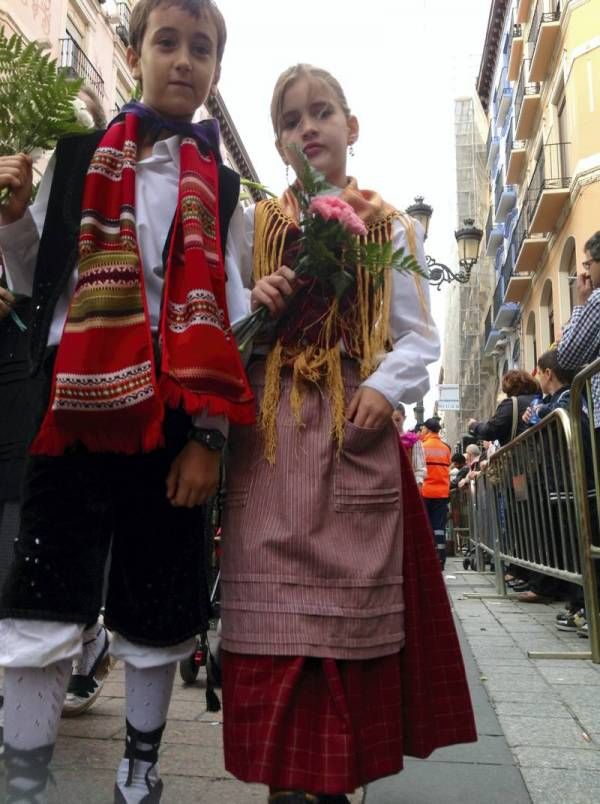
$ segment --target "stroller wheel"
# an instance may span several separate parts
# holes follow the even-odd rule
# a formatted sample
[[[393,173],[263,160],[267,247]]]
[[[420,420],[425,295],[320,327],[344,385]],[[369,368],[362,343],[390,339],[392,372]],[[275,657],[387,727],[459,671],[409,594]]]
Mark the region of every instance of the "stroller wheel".
[[[463,562],[463,566],[464,570],[468,570],[471,569],[471,565],[472,563],[470,558],[464,558]]]

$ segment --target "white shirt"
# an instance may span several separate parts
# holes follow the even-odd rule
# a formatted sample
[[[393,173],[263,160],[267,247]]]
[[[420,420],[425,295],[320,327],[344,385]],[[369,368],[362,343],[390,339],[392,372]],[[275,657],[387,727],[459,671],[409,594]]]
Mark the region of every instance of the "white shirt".
[[[430,313],[429,286],[426,279],[413,274],[394,271],[390,315],[390,333],[394,349],[386,354],[377,368],[362,384],[380,392],[395,409],[398,402],[413,403],[423,397],[430,387],[427,365],[439,359],[440,345],[438,331]],[[243,283],[246,288],[252,288],[252,248],[254,225],[254,206],[244,209],[243,227],[236,222],[235,230],[230,229],[230,235],[241,238],[237,244],[236,255]],[[402,247],[409,253],[405,231],[400,221],[394,220],[392,233],[394,251]],[[423,242],[424,231],[421,225],[415,221],[417,240],[417,259],[426,274],[426,262]]]
[[[175,211],[178,194],[180,166],[179,159],[179,136],[174,136],[155,143],[151,155],[136,163],[136,227],[139,249],[143,257],[144,278],[151,330],[157,331],[159,323],[163,280],[161,275],[163,270],[162,253]],[[50,161],[42,179],[34,202],[19,221],[0,228],[0,248],[3,253],[8,286],[13,292],[32,296],[35,269],[40,240],[44,225],[55,164],[54,155]],[[249,313],[249,297],[243,287],[237,267],[238,259],[235,244],[238,238],[230,235],[228,239],[225,260],[227,303],[231,324]],[[59,344],[70,302],[77,282],[77,268],[75,268],[57,303],[51,323],[47,346]],[[215,427],[227,434],[226,417],[201,414],[193,418],[196,425],[209,428]],[[234,231],[243,225],[243,209],[238,205],[229,224]]]

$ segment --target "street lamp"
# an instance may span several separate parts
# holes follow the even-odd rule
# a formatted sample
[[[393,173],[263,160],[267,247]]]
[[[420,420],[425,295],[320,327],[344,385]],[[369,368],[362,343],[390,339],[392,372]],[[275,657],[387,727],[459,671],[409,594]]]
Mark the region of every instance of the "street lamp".
[[[458,247],[460,272],[455,273],[449,267],[430,256],[426,255],[426,261],[429,272],[429,284],[440,290],[442,283],[456,281],[460,283],[465,283],[469,281],[472,268],[477,263],[480,244],[483,234],[482,230],[476,227],[472,218],[465,218],[463,227],[454,232]],[[405,209],[407,213],[418,220],[422,224],[427,238],[430,219],[433,213],[433,208],[425,202],[423,196],[416,196],[415,203]]]

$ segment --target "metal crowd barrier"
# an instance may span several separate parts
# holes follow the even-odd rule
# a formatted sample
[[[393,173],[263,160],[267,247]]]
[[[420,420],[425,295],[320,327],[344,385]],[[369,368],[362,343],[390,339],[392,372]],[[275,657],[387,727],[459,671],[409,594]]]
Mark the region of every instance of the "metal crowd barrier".
[[[457,553],[464,554],[469,543],[469,536],[471,532],[471,515],[470,508],[471,506],[470,495],[468,488],[463,487],[450,490],[450,499],[449,524],[450,538],[453,539]]]
[[[494,558],[497,594],[506,597],[503,563],[512,564],[582,586],[585,600],[591,651],[564,654],[530,653],[537,658],[590,658],[600,664],[600,648],[597,588],[594,561],[600,558],[597,529],[598,515],[598,499],[595,493],[599,476],[596,445],[594,440],[594,478],[589,477],[584,456],[580,416],[574,416],[573,411],[581,410],[582,393],[586,385],[589,400],[589,378],[600,369],[600,360],[578,375],[573,386],[571,416],[563,410],[556,410],[493,455],[487,467],[472,484],[472,506],[470,538],[478,553],[485,552]]]

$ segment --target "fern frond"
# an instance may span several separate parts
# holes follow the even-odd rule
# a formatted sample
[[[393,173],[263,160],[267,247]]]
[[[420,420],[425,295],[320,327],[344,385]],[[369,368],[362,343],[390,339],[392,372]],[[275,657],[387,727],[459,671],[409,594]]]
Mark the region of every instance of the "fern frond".
[[[48,149],[54,147],[58,138],[68,133],[82,133],[87,130],[77,122],[73,102],[82,84],[82,80],[73,80],[57,67],[56,61],[43,51],[36,42],[26,43],[17,35],[6,36],[4,29],[0,27],[0,155],[9,155],[21,152],[29,152],[37,148]]]

